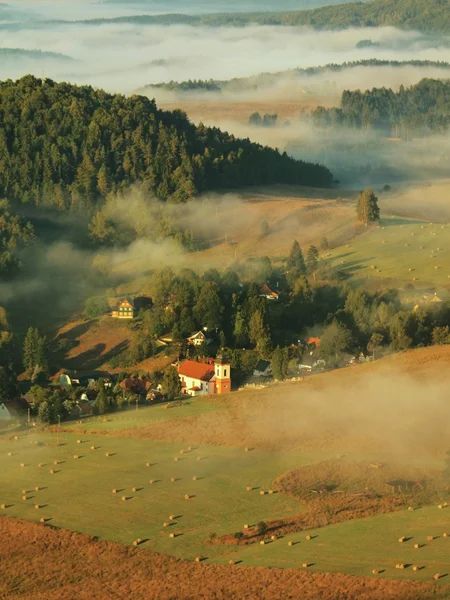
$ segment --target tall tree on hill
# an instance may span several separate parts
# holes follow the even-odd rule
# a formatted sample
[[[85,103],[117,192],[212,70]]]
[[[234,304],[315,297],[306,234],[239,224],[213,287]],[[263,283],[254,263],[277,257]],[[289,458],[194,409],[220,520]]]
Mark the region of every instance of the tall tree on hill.
[[[379,221],[380,217],[380,211],[378,205],[378,200],[374,193],[372,189],[365,189],[360,195],[358,201],[356,210],[358,219],[360,221],[366,226],[371,222]]]
[[[319,252],[316,246],[312,245],[308,248],[306,260],[306,263],[310,272],[314,272],[317,268],[319,260]]]
[[[343,325],[334,320],[324,331],[321,338],[320,347],[321,354],[337,363],[341,354],[349,348],[352,339],[351,332]]]
[[[203,285],[195,307],[195,312],[204,327],[205,326],[210,330],[218,329],[221,328],[222,320],[222,315],[224,308],[222,305],[220,295],[220,288],[218,284],[214,282],[208,282]]]
[[[170,400],[174,399],[174,398],[180,394],[181,390],[181,382],[176,368],[170,365],[164,372],[161,385],[163,394]]]
[[[289,353],[287,348],[280,348],[280,346],[277,346],[272,354],[272,358],[271,362],[273,375],[274,379],[281,381],[285,379],[288,373],[289,363]]]
[[[26,370],[30,372],[34,370],[34,374],[33,378],[35,379],[40,372],[45,372],[47,368],[46,349],[46,336],[41,336],[38,330],[30,327],[27,332],[24,342],[23,351],[23,363]]]
[[[292,245],[288,258],[287,263],[287,277],[288,283],[292,289],[295,282],[300,276],[306,274],[306,270],[307,271],[303,253],[297,240],[295,240]]]

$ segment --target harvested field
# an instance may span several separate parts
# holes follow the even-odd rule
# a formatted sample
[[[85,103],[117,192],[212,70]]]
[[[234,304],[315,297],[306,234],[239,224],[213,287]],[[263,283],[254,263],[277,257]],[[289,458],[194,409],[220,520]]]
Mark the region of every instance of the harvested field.
[[[145,543],[137,549],[109,542],[97,541],[93,538],[41,525],[0,518],[0,564],[9,566],[2,569],[0,580],[0,598],[11,600],[27,600],[31,597],[36,600],[107,600],[111,598],[142,597],[158,600],[181,600],[221,598],[229,600],[241,600],[243,596],[257,600],[277,600],[284,598],[316,600],[319,595],[324,600],[390,600],[443,600],[448,597],[448,590],[443,586],[424,583],[370,579],[342,575],[320,574],[289,569],[247,568],[211,565],[168,558],[144,549]]]

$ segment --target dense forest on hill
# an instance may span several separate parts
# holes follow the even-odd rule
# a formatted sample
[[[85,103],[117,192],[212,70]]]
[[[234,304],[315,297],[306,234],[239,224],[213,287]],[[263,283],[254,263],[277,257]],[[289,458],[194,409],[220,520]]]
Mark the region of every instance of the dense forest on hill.
[[[54,59],[62,61],[74,61],[71,57],[60,53],[35,49],[30,50],[21,48],[0,48],[0,60],[19,58],[24,58],[29,59],[29,58],[41,60]]]
[[[89,209],[101,198],[125,189],[137,182],[142,182],[148,192],[162,200],[183,202],[206,190],[233,188],[255,184],[288,183],[327,187],[332,183],[332,175],[325,167],[297,161],[271,148],[252,143],[247,139],[238,139],[219,129],[192,125],[183,111],[159,111],[153,100],[144,97],[113,95],[86,86],[82,87],[26,76],[20,80],[0,82],[0,196],[16,201],[57,207],[61,209]]]
[[[247,90],[254,90],[276,84],[282,79],[289,78],[293,80],[297,77],[321,75],[330,72],[339,72],[360,67],[390,67],[399,68],[409,66],[423,68],[438,68],[444,71],[450,71],[450,63],[443,61],[415,60],[400,61],[392,60],[368,59],[357,61],[346,62],[339,64],[332,63],[323,66],[292,69],[274,73],[265,73],[243,78],[235,78],[228,80],[191,80],[180,82],[173,81],[147,85],[143,90],[161,89],[178,93],[193,91],[212,92],[241,92]]]
[[[357,2],[323,7],[315,9],[285,12],[276,12],[211,14],[200,16],[177,14],[132,16],[107,19],[91,19],[82,22],[96,25],[109,22],[122,23],[157,24],[181,24],[219,26],[245,26],[251,24],[297,26],[307,25],[319,29],[342,29],[350,27],[369,27],[390,25],[402,28],[430,32],[450,32],[450,0],[373,0],[369,2]]]
[[[444,132],[448,130],[450,123],[450,80],[442,80],[424,79],[417,84],[408,88],[401,86],[398,92],[385,88],[375,88],[364,92],[358,91],[343,91],[340,108],[325,109],[319,106],[312,114],[315,125],[319,127],[349,127],[359,129],[373,129],[381,131],[385,135],[408,138],[411,134],[418,135],[425,135],[432,132]]]

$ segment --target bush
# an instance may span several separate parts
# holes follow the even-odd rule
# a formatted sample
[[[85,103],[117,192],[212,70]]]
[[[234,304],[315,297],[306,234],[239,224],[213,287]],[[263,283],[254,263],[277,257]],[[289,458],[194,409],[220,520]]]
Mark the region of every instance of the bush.
[[[109,306],[106,300],[103,296],[93,296],[86,301],[84,313],[90,319],[99,317],[109,311]]]
[[[266,534],[268,530],[268,526],[267,525],[265,522],[262,521],[257,524],[257,529],[258,535],[264,535]]]

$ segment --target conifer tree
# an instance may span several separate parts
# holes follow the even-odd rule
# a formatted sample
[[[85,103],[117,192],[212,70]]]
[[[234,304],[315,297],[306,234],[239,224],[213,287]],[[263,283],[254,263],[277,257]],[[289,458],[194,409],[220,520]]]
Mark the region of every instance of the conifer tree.
[[[378,205],[378,200],[374,193],[372,189],[365,189],[360,195],[358,201],[356,210],[358,219],[360,221],[366,226],[371,222],[379,221],[380,215],[380,211]]]

